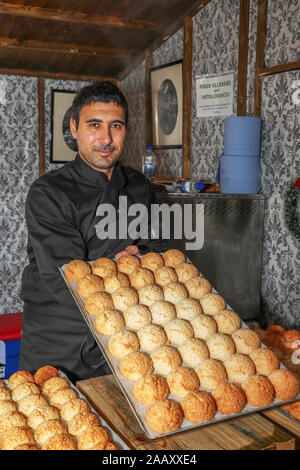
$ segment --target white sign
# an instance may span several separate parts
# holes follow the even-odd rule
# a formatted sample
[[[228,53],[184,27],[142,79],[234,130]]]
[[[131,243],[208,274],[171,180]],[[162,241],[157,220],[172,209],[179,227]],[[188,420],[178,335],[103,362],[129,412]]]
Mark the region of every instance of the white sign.
[[[234,76],[233,73],[225,73],[227,74],[219,75],[197,77],[196,81],[197,103],[197,117],[207,117],[225,115],[233,115],[233,80]]]

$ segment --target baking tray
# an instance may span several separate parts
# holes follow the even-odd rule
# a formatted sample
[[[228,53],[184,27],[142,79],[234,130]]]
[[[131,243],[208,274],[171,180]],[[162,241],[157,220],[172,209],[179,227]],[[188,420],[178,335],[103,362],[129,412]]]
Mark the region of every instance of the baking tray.
[[[285,403],[296,401],[300,399],[300,391],[294,399],[286,401],[282,401],[275,399],[272,404],[265,407],[254,407],[247,403],[242,412],[228,415],[224,415],[219,412],[216,413],[214,419],[200,422],[201,423],[193,424],[185,418],[180,429],[166,433],[160,434],[152,430],[148,425],[145,418],[146,412],[148,407],[141,404],[134,396],[132,391],[134,382],[127,379],[119,372],[119,364],[120,360],[114,357],[110,352],[108,348],[108,342],[110,337],[100,334],[95,328],[95,316],[89,314],[86,310],[84,304],[84,298],[77,293],[77,284],[67,279],[65,272],[66,264],[58,268],[89,328],[94,337],[96,342],[110,367],[115,378],[118,384],[129,404],[138,422],[148,439],[154,439],[201,427],[210,424],[212,424],[237,417],[275,407]],[[172,399],[178,402],[180,399],[170,394],[167,399]],[[241,328],[249,328],[246,323],[241,320]],[[212,391],[200,386],[199,390],[211,392]],[[287,369],[281,362],[279,368]],[[227,303],[226,309],[233,310]],[[212,293],[218,293],[212,286]],[[92,265],[94,261],[89,261],[89,264]],[[191,367],[183,363],[182,366]],[[261,342],[261,347],[266,348]],[[173,343],[171,346],[177,348]],[[130,330],[127,326],[125,329]]]
[[[92,405],[85,395],[82,394],[73,384],[69,379],[65,373],[58,369],[59,375],[68,381],[70,388],[74,389],[78,393],[78,397],[82,399],[88,403],[91,409],[91,412],[95,414],[99,420],[101,425],[109,434],[111,438],[112,442],[116,444],[120,450],[131,450],[128,446],[121,438],[108,424],[99,414]],[[8,383],[8,378],[4,382],[9,390]],[[66,422],[61,418],[62,422],[68,427]],[[76,440],[76,436],[72,436],[75,440]]]
[[[289,411],[283,409],[278,407],[277,410],[279,412],[287,417],[299,425],[300,425],[300,421],[293,417],[289,412]],[[294,399],[293,401],[295,401]]]

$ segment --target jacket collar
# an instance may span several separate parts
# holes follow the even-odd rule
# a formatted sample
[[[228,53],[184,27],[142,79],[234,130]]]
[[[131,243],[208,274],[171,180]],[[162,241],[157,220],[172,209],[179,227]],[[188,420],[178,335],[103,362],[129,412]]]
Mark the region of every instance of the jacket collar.
[[[76,159],[72,162],[75,170],[79,177],[89,180],[90,182],[99,186],[108,186],[118,189],[124,187],[126,183],[126,178],[122,166],[119,162],[116,163],[110,180],[108,178],[106,174],[100,171],[95,170],[82,160],[82,159],[77,152]]]

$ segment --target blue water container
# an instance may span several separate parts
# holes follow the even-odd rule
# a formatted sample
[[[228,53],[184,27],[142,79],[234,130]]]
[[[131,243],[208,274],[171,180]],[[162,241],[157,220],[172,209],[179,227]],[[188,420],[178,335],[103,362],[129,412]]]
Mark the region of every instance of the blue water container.
[[[0,314],[0,379],[8,379],[12,374],[18,370],[19,357],[20,351],[20,344],[22,324],[22,311],[17,313],[5,314]]]
[[[230,155],[222,155],[220,159],[219,176],[220,189],[221,193],[234,194],[257,194],[259,190],[260,180],[260,166],[259,157],[240,155],[242,156]]]
[[[234,116],[225,118],[224,131],[224,148],[223,155],[254,156],[256,157],[260,155],[261,127],[261,118],[244,116]]]

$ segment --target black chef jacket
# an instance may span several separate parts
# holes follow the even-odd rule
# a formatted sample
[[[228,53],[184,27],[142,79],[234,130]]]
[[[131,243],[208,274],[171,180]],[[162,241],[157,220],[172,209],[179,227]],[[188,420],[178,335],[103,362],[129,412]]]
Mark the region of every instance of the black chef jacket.
[[[51,171],[36,180],[31,186],[26,201],[25,211],[28,233],[28,250],[29,263],[23,270],[21,296],[24,303],[19,369],[23,369],[33,372],[43,365],[51,364],[63,370],[72,381],[108,374],[110,370],[67,287],[57,268],[74,259],[93,260],[100,257],[111,257],[129,245],[136,244],[142,253],[149,251],[161,252],[167,249],[166,242],[160,239],[151,239],[150,232],[151,217],[149,209],[149,238],[131,240],[130,237],[119,239],[98,239],[95,226],[101,217],[96,214],[99,205],[109,203],[118,208],[119,196],[127,196],[127,204],[142,203],[148,208],[156,201],[150,182],[139,171],[116,163],[110,181],[105,174],[91,168],[77,154],[76,159],[57,170]]]

